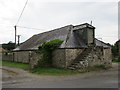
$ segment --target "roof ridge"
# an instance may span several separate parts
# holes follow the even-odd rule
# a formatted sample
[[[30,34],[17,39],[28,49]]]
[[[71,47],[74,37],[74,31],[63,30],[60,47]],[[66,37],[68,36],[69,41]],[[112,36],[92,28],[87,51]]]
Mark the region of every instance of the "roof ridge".
[[[42,34],[54,31],[67,27],[73,26],[72,23],[71,25],[67,25],[62,27],[51,30],[47,31],[37,34],[33,35],[33,36]]]
[[[70,27],[67,34],[65,41],[65,48],[67,43],[67,42],[70,37],[69,37],[71,33],[70,33],[72,29],[71,27]]]

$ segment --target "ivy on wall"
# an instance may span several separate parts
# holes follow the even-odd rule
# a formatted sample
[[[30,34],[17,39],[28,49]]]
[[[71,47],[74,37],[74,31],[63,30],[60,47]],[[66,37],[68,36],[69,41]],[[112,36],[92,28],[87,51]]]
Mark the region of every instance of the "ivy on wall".
[[[55,39],[55,40],[48,41],[43,43],[44,44],[39,45],[37,53],[38,52],[42,54],[43,54],[42,60],[39,60],[38,65],[38,66],[42,66],[51,65],[52,63],[52,52],[56,49],[61,45],[63,41],[59,39]]]

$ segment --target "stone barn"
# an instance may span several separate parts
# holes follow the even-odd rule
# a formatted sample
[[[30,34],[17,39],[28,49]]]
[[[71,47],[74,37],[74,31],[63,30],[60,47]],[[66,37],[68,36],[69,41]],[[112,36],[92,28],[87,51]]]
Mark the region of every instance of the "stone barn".
[[[17,62],[30,63],[30,65],[33,69],[36,66],[38,61],[41,57],[41,55],[34,52],[36,50],[37,50],[39,45],[46,41],[57,39],[63,40],[63,42],[60,47],[53,52],[53,58],[52,56],[53,63],[52,63],[54,67],[64,68],[75,69],[90,67],[92,66],[99,65],[111,66],[112,57],[111,56],[111,47],[105,43],[95,38],[95,27],[87,23],[84,23],[84,24],[73,26],[74,25],[70,25],[56,29],[46,32],[34,35],[30,38],[24,42],[14,50],[13,54],[14,56],[13,61]]]

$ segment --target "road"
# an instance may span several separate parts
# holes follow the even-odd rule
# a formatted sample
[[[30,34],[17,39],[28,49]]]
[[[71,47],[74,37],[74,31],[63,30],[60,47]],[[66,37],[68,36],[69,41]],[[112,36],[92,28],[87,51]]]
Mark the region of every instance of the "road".
[[[8,67],[4,66],[0,69],[2,69],[2,87],[5,88],[118,88],[118,63],[113,63],[113,68],[112,68],[108,70],[97,72],[92,72],[80,74],[67,76],[51,76],[37,75],[31,74],[21,69]]]

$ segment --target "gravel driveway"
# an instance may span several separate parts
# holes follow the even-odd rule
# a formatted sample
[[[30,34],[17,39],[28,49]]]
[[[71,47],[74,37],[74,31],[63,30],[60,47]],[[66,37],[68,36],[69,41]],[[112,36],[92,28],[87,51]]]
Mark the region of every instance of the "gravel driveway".
[[[52,76],[36,75],[32,74],[25,71],[21,69],[8,67],[4,66],[0,69],[2,69],[2,87],[5,88],[118,88],[118,63],[113,63],[113,68],[110,69],[105,71],[96,72],[92,72],[81,74],[66,76]]]

